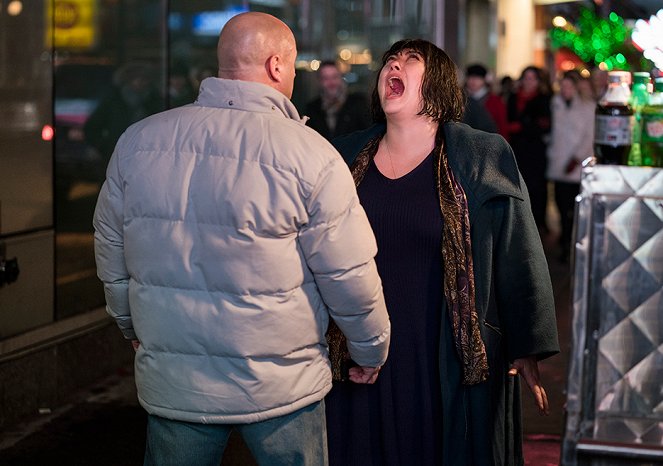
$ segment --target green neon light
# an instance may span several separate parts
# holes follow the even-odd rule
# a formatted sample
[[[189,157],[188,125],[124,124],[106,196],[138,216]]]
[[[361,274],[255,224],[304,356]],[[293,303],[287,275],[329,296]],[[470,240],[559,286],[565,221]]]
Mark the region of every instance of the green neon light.
[[[629,70],[635,68],[645,69],[647,60],[643,56],[630,42],[631,29],[626,26],[624,19],[614,12],[610,12],[607,19],[598,17],[592,9],[585,7],[581,10],[576,24],[567,23],[564,27],[554,27],[550,32],[551,45],[554,51],[560,48],[567,48],[574,52],[579,58],[589,65],[598,65],[602,63],[609,69],[618,69]]]

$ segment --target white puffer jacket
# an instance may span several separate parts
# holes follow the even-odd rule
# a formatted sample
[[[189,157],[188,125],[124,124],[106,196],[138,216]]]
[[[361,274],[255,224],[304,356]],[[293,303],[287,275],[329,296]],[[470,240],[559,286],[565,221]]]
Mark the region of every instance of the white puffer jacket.
[[[203,82],[196,103],[154,115],[130,127],[120,139],[111,159],[94,216],[96,258],[99,277],[104,283],[108,313],[115,318],[125,337],[141,341],[134,365],[139,401],[149,413],[168,418],[203,423],[248,423],[284,415],[322,399],[332,386],[325,336],[330,313],[347,336],[352,357],[359,365],[382,366],[387,356],[390,326],[374,261],[377,246],[347,166],[330,144],[303,123],[292,103],[275,89],[257,83],[209,78]]]

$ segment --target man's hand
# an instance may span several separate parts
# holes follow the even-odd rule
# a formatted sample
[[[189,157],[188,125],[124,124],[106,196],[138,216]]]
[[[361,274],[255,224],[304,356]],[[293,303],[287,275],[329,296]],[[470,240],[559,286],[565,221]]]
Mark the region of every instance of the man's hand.
[[[137,351],[140,345],[140,344],[139,340],[131,340],[132,348],[133,346],[134,351]]]
[[[509,376],[514,376],[520,374],[527,384],[535,399],[535,402],[541,415],[549,415],[549,408],[547,395],[540,381],[540,377],[536,357],[530,356],[531,357],[522,358],[514,360],[511,368],[508,372]]]
[[[352,382],[360,384],[373,384],[376,380],[381,367],[356,366],[349,369],[349,378]]]

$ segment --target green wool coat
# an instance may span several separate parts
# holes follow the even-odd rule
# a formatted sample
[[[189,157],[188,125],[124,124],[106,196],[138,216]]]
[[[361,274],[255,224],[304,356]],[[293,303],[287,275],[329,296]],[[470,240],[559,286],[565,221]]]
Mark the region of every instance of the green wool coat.
[[[518,170],[512,150],[501,136],[472,129],[466,124],[451,122],[444,125],[446,151],[451,169],[465,191],[468,202],[475,276],[476,302],[481,334],[486,347],[490,375],[486,382],[472,386],[461,385],[461,369],[453,341],[448,318],[443,320],[440,345],[440,373],[443,414],[443,448],[445,465],[522,465],[522,427],[519,379],[507,375],[510,364],[516,358],[534,355],[540,360],[558,353],[559,348],[552,287],[546,259],[538,231],[533,218],[526,187]],[[385,125],[379,124],[367,129],[332,141],[350,167],[359,152],[369,140],[384,133]],[[441,312],[447,313],[446,304]],[[444,286],[440,282],[440,294]]]

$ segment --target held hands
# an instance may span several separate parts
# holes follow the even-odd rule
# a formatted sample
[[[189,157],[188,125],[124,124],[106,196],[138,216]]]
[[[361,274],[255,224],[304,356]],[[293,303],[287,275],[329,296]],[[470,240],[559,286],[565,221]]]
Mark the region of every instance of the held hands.
[[[380,367],[353,366],[349,370],[349,378],[352,382],[360,384],[373,384],[376,380],[380,371]]]
[[[514,360],[511,369],[508,371],[508,375],[513,376],[520,374],[525,381],[530,390],[534,396],[536,404],[539,410],[540,415],[549,415],[549,408],[547,395],[540,381],[540,377],[536,357],[530,356],[531,357],[522,358]]]
[[[567,163],[565,167],[564,172],[565,174],[569,174],[573,172],[577,166],[578,166],[582,163],[579,160],[574,157],[571,157]]]

